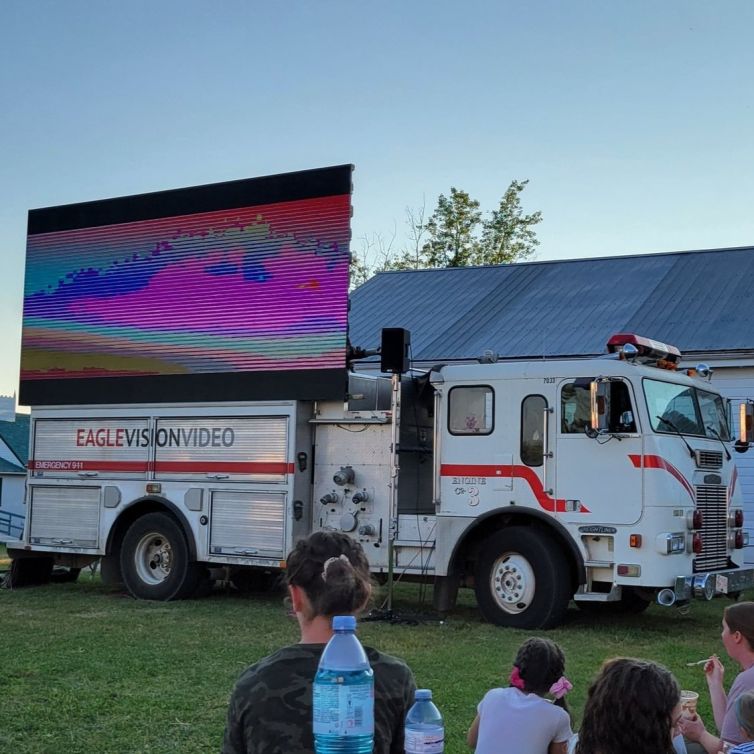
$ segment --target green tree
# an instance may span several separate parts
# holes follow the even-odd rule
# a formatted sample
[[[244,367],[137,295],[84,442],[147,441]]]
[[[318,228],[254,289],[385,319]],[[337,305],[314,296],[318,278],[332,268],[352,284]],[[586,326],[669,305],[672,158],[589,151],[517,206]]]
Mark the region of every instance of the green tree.
[[[542,221],[542,214],[539,210],[525,216],[521,203],[520,195],[528,183],[528,180],[521,181],[513,180],[503,196],[498,207],[483,224],[483,230],[477,254],[473,260],[473,264],[488,265],[510,263],[531,258],[539,242],[533,227]]]
[[[478,252],[478,230],[482,217],[478,201],[471,199],[467,192],[451,187],[450,197],[441,194],[438,199],[438,205],[426,224],[425,231],[428,239],[422,246],[420,258],[422,267],[461,267],[471,265]]]
[[[351,288],[356,287],[378,272],[390,270],[403,270],[501,264],[530,259],[539,243],[534,226],[542,221],[542,213],[538,211],[525,215],[521,203],[521,194],[529,180],[512,180],[496,208],[484,219],[478,201],[471,198],[467,192],[451,187],[450,196],[440,195],[434,213],[426,220],[426,203],[419,209],[406,208],[406,240],[397,252],[393,247],[397,234],[395,227],[389,242],[378,232],[370,238],[363,238],[361,254],[352,250],[351,275]]]

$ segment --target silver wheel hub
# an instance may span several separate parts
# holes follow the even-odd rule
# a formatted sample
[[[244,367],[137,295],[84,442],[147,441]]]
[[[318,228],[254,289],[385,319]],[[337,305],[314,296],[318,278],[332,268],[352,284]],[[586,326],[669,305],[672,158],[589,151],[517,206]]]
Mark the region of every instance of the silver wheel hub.
[[[135,549],[134,557],[136,570],[139,577],[145,584],[154,585],[162,583],[170,574],[172,568],[173,558],[172,548],[168,539],[161,532],[151,532],[144,535],[139,541]]]
[[[505,552],[494,563],[491,571],[490,580],[491,592],[498,606],[507,613],[518,614],[529,608],[534,597],[536,584],[534,572],[530,563],[524,556],[516,552]]]

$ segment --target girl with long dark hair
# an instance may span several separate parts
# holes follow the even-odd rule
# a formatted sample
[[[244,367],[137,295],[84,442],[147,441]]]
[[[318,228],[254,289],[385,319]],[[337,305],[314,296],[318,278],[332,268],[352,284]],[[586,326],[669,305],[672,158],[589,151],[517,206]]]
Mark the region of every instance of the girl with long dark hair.
[[[575,750],[576,754],[675,754],[672,739],[682,714],[679,686],[672,674],[662,666],[650,661],[627,658],[617,658],[606,662],[589,689],[578,740]]]

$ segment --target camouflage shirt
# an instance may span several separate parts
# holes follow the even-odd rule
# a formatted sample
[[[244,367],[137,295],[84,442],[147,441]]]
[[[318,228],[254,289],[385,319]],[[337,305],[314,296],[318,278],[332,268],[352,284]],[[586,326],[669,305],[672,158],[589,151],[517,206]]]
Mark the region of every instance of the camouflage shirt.
[[[248,668],[240,678],[231,696],[222,752],[226,754],[313,754],[314,748],[312,729],[312,685],[325,644],[298,644],[283,648]],[[415,683],[412,672],[401,660],[365,647],[375,680],[375,731],[374,754],[403,754],[403,728],[405,716],[414,699]]]

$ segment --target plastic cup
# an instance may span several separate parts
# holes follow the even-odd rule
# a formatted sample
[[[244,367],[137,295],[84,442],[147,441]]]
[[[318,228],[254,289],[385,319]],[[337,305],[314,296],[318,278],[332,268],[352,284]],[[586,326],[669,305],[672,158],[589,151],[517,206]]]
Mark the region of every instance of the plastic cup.
[[[692,715],[696,714],[699,693],[689,690],[681,690],[681,705],[683,709],[687,714]]]

